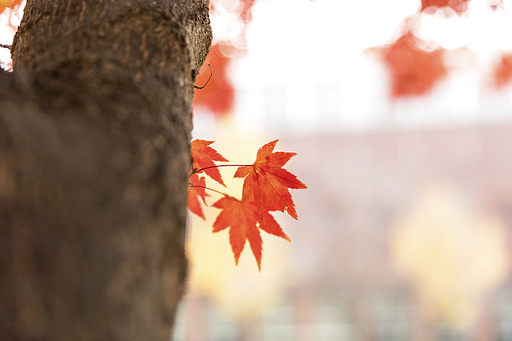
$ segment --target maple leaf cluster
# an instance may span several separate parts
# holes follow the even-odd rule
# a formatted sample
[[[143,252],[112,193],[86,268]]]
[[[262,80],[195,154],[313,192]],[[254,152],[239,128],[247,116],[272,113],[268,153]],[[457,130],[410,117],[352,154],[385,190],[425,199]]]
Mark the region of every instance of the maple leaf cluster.
[[[287,152],[273,152],[278,140],[271,141],[258,150],[255,162],[251,165],[236,166],[235,178],[244,178],[241,200],[207,187],[205,177],[198,176],[204,174],[220,184],[225,186],[218,168],[213,161],[229,162],[209,145],[214,141],[194,140],[191,144],[192,168],[189,180],[188,205],[190,211],[205,220],[201,205],[201,201],[206,205],[206,190],[211,190],[224,196],[211,206],[222,210],[213,224],[213,233],[223,231],[229,227],[229,241],[237,264],[246,242],[248,242],[260,270],[261,270],[262,244],[260,230],[284,239],[290,241],[290,240],[270,212],[275,211],[287,212],[294,220],[298,218],[294,202],[288,189],[305,189],[306,187],[297,177],[282,167],[297,153]]]

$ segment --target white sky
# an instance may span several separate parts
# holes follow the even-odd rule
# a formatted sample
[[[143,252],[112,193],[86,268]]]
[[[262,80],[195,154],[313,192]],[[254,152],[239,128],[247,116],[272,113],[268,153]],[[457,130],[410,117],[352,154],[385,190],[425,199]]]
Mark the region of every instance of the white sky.
[[[270,49],[275,49],[274,43],[284,48],[292,45],[299,44],[313,35],[318,46],[325,47],[336,37],[344,45],[345,51],[360,52],[366,48],[390,42],[398,33],[397,28],[404,19],[417,13],[420,7],[421,0],[376,0],[354,1],[326,0],[260,0],[255,3],[253,10],[253,23],[249,39],[251,47],[257,48],[259,44],[264,44]],[[461,16],[454,15],[452,10],[445,8],[433,14],[423,14],[421,18],[420,33],[427,40],[434,40],[444,48],[453,49],[468,45],[474,49],[512,49],[512,41],[507,34],[512,28],[512,0],[504,0],[504,10],[493,11],[488,4],[491,0],[470,0],[468,11]],[[240,27],[233,23],[237,13],[235,0],[224,0],[226,9],[220,16],[211,18],[215,35],[236,40],[240,32]],[[270,36],[284,36],[288,39],[278,41],[261,38]],[[336,32],[335,37],[329,32]]]
[[[390,43],[400,35],[400,25],[404,19],[418,12],[421,0],[377,0],[355,1],[325,0],[261,0],[255,3],[253,11],[254,19],[247,35],[249,50],[249,58],[257,60],[271,68],[282,69],[282,63],[291,63],[290,58],[301,61],[303,71],[307,73],[307,65],[325,63],[326,72],[336,64],[349,63],[355,58],[359,58],[362,52],[369,48]],[[479,53],[498,50],[512,50],[512,40],[510,36],[512,29],[512,0],[505,0],[505,11],[492,11],[485,0],[472,0],[468,11],[461,17],[454,15],[447,15],[448,10],[439,10],[434,14],[422,14],[419,23],[418,31],[423,39],[448,49],[453,50],[464,46]],[[218,31],[214,24],[214,32]]]
[[[324,0],[259,0],[254,5],[252,23],[247,32],[248,53],[233,67],[232,76],[238,92],[235,113],[238,122],[253,129],[265,129],[265,90],[271,88],[286,88],[288,127],[309,132],[318,122],[318,89],[327,86],[337,90],[341,129],[362,128],[388,121],[390,114],[397,123],[420,125],[453,122],[471,123],[480,120],[482,111],[490,107],[501,115],[505,112],[512,114],[512,103],[509,89],[497,95],[487,92],[488,78],[498,50],[512,50],[512,15],[512,0],[504,0],[504,10],[492,11],[487,0],[471,0],[469,10],[460,17],[446,10],[440,10],[431,14],[422,14],[417,22],[419,35],[431,46],[440,46],[451,51],[447,60],[451,70],[449,77],[438,84],[429,96],[405,99],[392,103],[388,95],[388,77],[385,69],[369,48],[392,42],[402,34],[400,27],[404,19],[419,12],[421,0],[372,0],[360,1]],[[238,41],[240,28],[226,12],[211,19],[215,36]],[[491,104],[497,98],[499,106]]]

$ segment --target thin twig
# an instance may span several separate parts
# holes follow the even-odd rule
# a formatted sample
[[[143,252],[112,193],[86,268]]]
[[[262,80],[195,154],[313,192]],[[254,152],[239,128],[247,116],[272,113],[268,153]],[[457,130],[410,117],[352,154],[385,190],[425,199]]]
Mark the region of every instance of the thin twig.
[[[0,44],[0,47],[9,49],[10,51],[12,49],[12,45],[2,44]]]
[[[193,185],[189,183],[190,188],[191,187],[204,188],[204,189],[212,191],[227,197],[231,197],[237,200],[239,200],[225,193],[214,189],[206,186],[197,185]]]
[[[192,175],[198,173],[205,170],[213,168],[226,167],[242,167],[253,166],[252,164],[250,165],[229,164],[223,164],[225,165],[217,165],[205,167],[204,168],[194,169],[194,173],[190,175]]]

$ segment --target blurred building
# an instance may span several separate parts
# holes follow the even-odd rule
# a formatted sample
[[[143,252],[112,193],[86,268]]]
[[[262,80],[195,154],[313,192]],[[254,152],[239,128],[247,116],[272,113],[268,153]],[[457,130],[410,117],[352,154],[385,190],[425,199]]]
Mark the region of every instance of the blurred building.
[[[264,244],[264,261],[261,278],[270,273],[278,283],[267,282],[268,291],[278,286],[279,294],[273,305],[251,315],[236,313],[236,306],[243,305],[243,296],[229,305],[221,304],[212,292],[192,289],[183,304],[176,330],[176,340],[199,341],[229,340],[258,341],[288,340],[309,341],[333,340],[348,341],[477,341],[512,340],[512,247],[512,90],[510,86],[497,91],[490,90],[486,81],[492,60],[473,51],[463,56],[452,55],[453,71],[426,95],[393,101],[388,97],[388,74],[372,54],[342,54],[341,49],[319,53],[323,59],[314,59],[314,39],[291,45],[301,53],[288,53],[283,50],[300,36],[289,40],[275,29],[260,39],[260,45],[270,44],[275,54],[262,48],[241,62],[234,71],[237,94],[233,120],[239,135],[264,135],[263,143],[279,137],[278,150],[298,152],[286,167],[308,186],[308,190],[292,192],[299,216],[299,221],[283,221],[284,230],[291,238],[290,255],[282,258],[267,254],[279,246]],[[220,141],[231,135],[211,115],[197,115],[195,136]],[[280,277],[276,275],[271,262],[287,258]],[[263,285],[244,278],[244,284]],[[230,259],[222,268],[235,267]]]
[[[291,135],[280,138],[287,149],[298,153],[288,168],[309,186],[307,191],[293,193],[301,219],[290,225],[292,241],[291,267],[295,281],[283,295],[279,304],[265,317],[245,322],[223,320],[222,313],[205,297],[196,297],[185,303],[179,340],[512,340],[512,281],[509,273],[512,218],[512,123],[480,124],[463,127],[446,126],[439,128],[392,129],[354,133]],[[439,300],[448,299],[446,308],[431,296],[422,301],[422,283],[415,274],[401,267],[393,248],[398,227],[404,219],[414,226],[416,220],[407,218],[422,204],[426,221],[430,215],[455,218],[433,220],[442,227],[440,231],[455,230],[455,246],[432,242],[432,255],[416,255],[413,249],[408,256],[412,259],[433,257],[440,252],[453,267],[445,284],[439,279]],[[468,293],[469,297],[449,297],[450,292],[442,286],[462,281],[465,287],[476,289]],[[457,313],[477,309],[467,322],[458,320]],[[430,204],[422,200],[426,193],[434,193]],[[436,213],[436,205],[448,212]],[[478,220],[482,223],[474,228],[469,226]],[[477,233],[476,238],[467,237]],[[487,275],[489,280],[480,280]]]

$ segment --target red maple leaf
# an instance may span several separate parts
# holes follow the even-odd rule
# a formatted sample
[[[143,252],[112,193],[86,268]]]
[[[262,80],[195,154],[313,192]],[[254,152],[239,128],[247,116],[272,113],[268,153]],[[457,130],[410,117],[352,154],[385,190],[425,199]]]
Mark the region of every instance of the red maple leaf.
[[[213,206],[222,210],[213,225],[213,233],[218,232],[230,227],[229,232],[229,237],[231,246],[237,266],[240,255],[244,248],[247,239],[258,265],[258,267],[261,271],[262,240],[257,226],[258,216],[256,204],[253,201],[244,203],[237,199],[229,196],[225,196],[213,204]]]
[[[268,233],[275,236],[280,237],[288,241],[290,241],[290,239],[284,232],[280,226],[274,218],[268,211],[264,211],[263,214],[262,220],[259,221],[259,228]]]
[[[213,225],[213,233],[218,232],[230,227],[229,232],[230,243],[235,259],[236,266],[244,248],[246,240],[248,241],[258,266],[261,271],[262,242],[261,236],[258,227],[270,234],[290,240],[286,235],[270,213],[264,211],[266,223],[262,224],[259,218],[258,208],[254,200],[243,202],[230,196],[225,196],[213,204],[213,206],[222,210]]]
[[[205,179],[204,177],[200,178],[197,174],[192,174],[189,179],[188,198],[188,207],[190,211],[205,220],[205,217],[200,204],[199,198],[201,198],[204,204],[206,205],[206,197],[207,195],[205,191],[206,187]]]
[[[387,67],[390,71],[392,84],[391,85],[391,94],[393,98],[414,95],[422,95],[428,92],[447,72],[443,58],[443,50],[425,51],[417,47],[419,38],[415,37],[409,30],[392,45],[382,50],[382,57]]]
[[[496,65],[493,72],[494,84],[497,89],[502,88],[509,83],[512,79],[512,54],[502,54],[499,64]]]
[[[278,140],[274,140],[266,144],[258,150],[256,160],[253,165],[239,167],[233,177],[243,178],[245,177],[242,194],[242,202],[247,203],[253,196],[256,203],[261,220],[265,222],[265,217],[264,212],[275,211],[287,212],[294,220],[298,218],[292,198],[288,189],[303,189],[307,188],[295,175],[282,168],[296,153],[286,152],[272,152]]]
[[[203,171],[214,180],[226,187],[223,181],[220,173],[213,161],[218,161],[227,162],[229,161],[212,148],[208,146],[215,141],[206,141],[197,139],[191,142],[191,155],[193,160],[193,164],[192,166],[194,171],[199,173]]]

